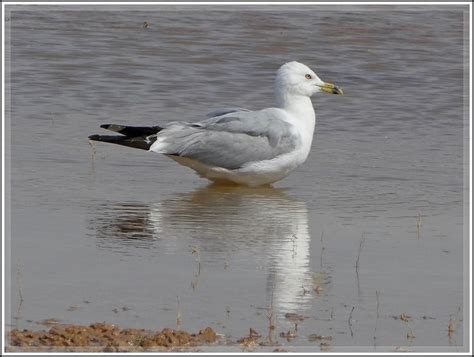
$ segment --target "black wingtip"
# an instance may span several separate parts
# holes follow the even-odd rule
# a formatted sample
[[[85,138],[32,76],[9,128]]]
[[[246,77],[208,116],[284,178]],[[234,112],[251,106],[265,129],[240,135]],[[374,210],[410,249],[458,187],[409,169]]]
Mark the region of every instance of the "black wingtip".
[[[138,149],[148,150],[156,139],[149,139],[142,137],[127,137],[120,135],[100,135],[94,134],[96,135],[90,135],[88,138],[93,141],[102,142],[121,145]]]
[[[126,137],[119,135],[101,135],[95,134],[88,136],[89,140],[96,141],[112,143],[117,143],[126,139]]]
[[[114,124],[103,124],[99,126],[101,127],[101,128],[109,130],[116,132],[120,132],[121,131],[125,128],[126,128],[125,126]]]
[[[127,137],[137,137],[153,135],[157,133],[163,129],[159,126],[139,127],[141,126],[134,127],[136,126],[129,126],[114,124],[103,124],[99,126],[104,129],[118,133],[126,136]]]

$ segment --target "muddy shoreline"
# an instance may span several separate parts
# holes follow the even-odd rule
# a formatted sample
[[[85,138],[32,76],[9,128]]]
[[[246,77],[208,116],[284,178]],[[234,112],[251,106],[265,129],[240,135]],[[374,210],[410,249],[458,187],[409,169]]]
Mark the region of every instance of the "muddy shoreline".
[[[223,335],[215,332],[211,327],[205,327],[196,333],[192,333],[177,329],[166,328],[156,331],[133,328],[122,328],[114,324],[100,323],[94,323],[88,326],[73,324],[57,324],[46,330],[36,331],[28,329],[14,329],[7,333],[8,344],[4,351],[9,352],[181,352],[197,352],[203,348],[207,349],[220,346],[243,351],[251,351],[261,347],[268,348],[274,352],[288,352],[284,349],[276,342],[272,342],[251,328],[248,335],[236,340],[230,340]],[[329,345],[328,341],[323,341],[320,346],[322,350]]]
[[[43,352],[47,351],[94,352],[134,352],[157,351],[170,351],[195,348],[201,346],[214,344],[218,343],[219,338],[212,328],[206,327],[196,333],[190,333],[185,331],[165,328],[160,331],[130,328],[121,328],[113,324],[101,323],[95,323],[88,326],[70,324],[53,326],[49,330],[37,331],[26,329],[22,330],[14,329],[8,333],[9,346],[5,349],[9,352]]]

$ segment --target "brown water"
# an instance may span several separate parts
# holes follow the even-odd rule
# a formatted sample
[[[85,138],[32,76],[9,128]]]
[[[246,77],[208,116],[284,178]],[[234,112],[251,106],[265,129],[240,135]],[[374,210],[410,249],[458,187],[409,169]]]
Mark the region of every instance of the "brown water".
[[[277,7],[268,8],[140,7],[42,7],[21,6],[6,14],[10,83],[7,156],[10,160],[10,225],[7,231],[7,326],[40,329],[39,321],[52,318],[68,323],[110,322],[126,327],[152,328],[175,327],[178,310],[182,328],[194,331],[208,325],[234,342],[248,333],[250,326],[266,337],[270,309],[274,318],[273,341],[292,351],[398,350],[466,350],[465,286],[467,210],[466,163],[468,117],[464,109],[465,18],[461,7]],[[231,105],[256,109],[272,105],[272,83],[277,67],[293,59],[311,66],[323,79],[341,85],[346,96],[316,96],[313,100],[316,109],[317,125],[312,151],[305,165],[270,189],[212,188],[190,171],[159,155],[105,144],[88,145],[87,135],[100,132],[101,123],[158,124],[168,121],[201,119],[210,110]],[[301,314],[294,340],[278,336],[296,327],[287,314]],[[330,347],[311,340],[311,334],[331,336]]]

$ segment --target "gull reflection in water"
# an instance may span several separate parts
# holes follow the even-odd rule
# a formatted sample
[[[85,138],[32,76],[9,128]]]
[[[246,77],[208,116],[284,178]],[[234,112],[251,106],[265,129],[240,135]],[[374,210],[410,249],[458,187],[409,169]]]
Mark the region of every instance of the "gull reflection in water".
[[[305,202],[288,196],[283,189],[210,186],[194,192],[175,195],[171,198],[155,203],[108,203],[99,206],[90,222],[100,247],[126,254],[134,254],[133,249],[145,248],[154,251],[158,254],[174,254],[184,250],[188,255],[190,246],[199,247],[202,263],[232,260],[236,264],[251,265],[268,272],[266,291],[267,307],[271,304],[279,317],[286,313],[304,310],[310,299],[310,294],[305,294],[304,286],[310,286],[312,280],[310,268],[310,237],[308,227],[308,214]]]

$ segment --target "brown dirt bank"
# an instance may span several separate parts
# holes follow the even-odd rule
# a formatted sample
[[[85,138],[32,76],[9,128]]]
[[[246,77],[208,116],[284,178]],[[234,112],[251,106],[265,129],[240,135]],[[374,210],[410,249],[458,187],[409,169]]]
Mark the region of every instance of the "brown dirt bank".
[[[89,326],[73,325],[58,325],[51,328],[47,331],[13,330],[8,333],[8,339],[9,345],[6,350],[12,352],[66,351],[103,352],[135,352],[180,350],[217,343],[217,335],[209,326],[194,335],[184,331],[167,328],[157,332],[143,329],[122,329],[112,324],[100,323],[94,323]]]

